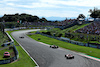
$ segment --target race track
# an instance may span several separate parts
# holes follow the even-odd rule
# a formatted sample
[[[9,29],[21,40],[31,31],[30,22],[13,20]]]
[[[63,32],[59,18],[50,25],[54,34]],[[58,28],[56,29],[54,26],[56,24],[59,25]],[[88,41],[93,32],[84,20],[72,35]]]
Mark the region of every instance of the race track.
[[[60,48],[56,49],[53,49],[46,45],[41,44],[38,42],[32,39],[25,35],[26,32],[34,31],[37,29],[33,30],[26,30],[13,32],[12,35],[15,39],[16,40],[19,42],[30,55],[33,59],[34,58],[39,65],[41,67],[100,67],[100,62],[98,62],[94,60],[89,59],[81,56],[75,53],[75,52]],[[72,54],[76,57],[73,59],[67,59],[63,56],[66,54]],[[18,37],[20,36],[24,36],[24,38],[22,39]]]

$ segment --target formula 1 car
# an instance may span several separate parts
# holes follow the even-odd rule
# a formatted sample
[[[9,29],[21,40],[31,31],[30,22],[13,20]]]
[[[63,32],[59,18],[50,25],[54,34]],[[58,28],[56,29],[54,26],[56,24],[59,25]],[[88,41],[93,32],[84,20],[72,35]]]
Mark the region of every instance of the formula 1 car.
[[[58,48],[58,46],[54,45],[50,45],[50,48]]]
[[[25,38],[22,36],[18,37],[21,38]]]
[[[74,55],[70,54],[68,54],[64,56],[68,59],[74,59]]]

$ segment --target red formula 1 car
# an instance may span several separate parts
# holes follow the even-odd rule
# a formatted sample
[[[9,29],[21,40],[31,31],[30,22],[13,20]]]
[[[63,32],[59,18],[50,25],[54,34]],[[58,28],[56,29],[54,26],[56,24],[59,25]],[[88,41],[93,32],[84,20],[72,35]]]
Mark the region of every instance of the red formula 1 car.
[[[68,59],[74,59],[74,55],[70,54],[68,54],[64,56]]]
[[[55,45],[51,45],[50,48],[57,48],[59,47]]]

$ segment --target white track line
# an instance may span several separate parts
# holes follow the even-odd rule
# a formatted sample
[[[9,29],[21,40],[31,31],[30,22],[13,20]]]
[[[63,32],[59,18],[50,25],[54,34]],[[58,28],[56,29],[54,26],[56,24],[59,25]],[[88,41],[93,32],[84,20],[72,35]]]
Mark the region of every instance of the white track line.
[[[81,56],[85,57],[98,61],[100,61],[100,59],[90,56],[83,54],[74,52],[75,51],[71,51],[73,52],[76,54],[80,55]],[[37,42],[46,46],[51,46],[49,45],[41,42]],[[60,50],[63,50],[65,48],[60,48]],[[72,50],[68,50],[70,51]]]
[[[81,56],[89,58],[100,62],[100,59],[90,56],[82,54],[78,54],[78,55],[82,55]]]
[[[90,56],[84,54],[78,53],[77,53],[73,51],[75,53],[81,56],[86,57],[90,59],[97,60],[95,61],[100,61],[100,59]],[[46,46],[50,46],[50,45],[40,42],[37,41],[37,42]],[[63,50],[65,48],[60,48],[60,50]],[[69,51],[71,51],[70,49]],[[29,36],[29,38],[30,38],[30,37]],[[32,39],[32,38],[31,37],[31,39]]]
[[[35,63],[37,66],[34,67],[39,67],[39,65],[37,63],[30,55],[24,48],[17,40],[13,37],[22,48],[30,57]]]
[[[37,42],[46,46],[51,46],[49,45],[41,42]]]

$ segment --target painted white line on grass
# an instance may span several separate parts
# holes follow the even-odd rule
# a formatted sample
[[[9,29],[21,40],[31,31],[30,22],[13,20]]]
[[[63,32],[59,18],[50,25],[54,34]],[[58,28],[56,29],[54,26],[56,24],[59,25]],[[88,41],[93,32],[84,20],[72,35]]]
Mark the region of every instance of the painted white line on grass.
[[[37,63],[30,55],[24,48],[17,40],[13,37],[22,48],[30,57],[35,63],[37,66],[34,67],[39,67],[39,65]]]

